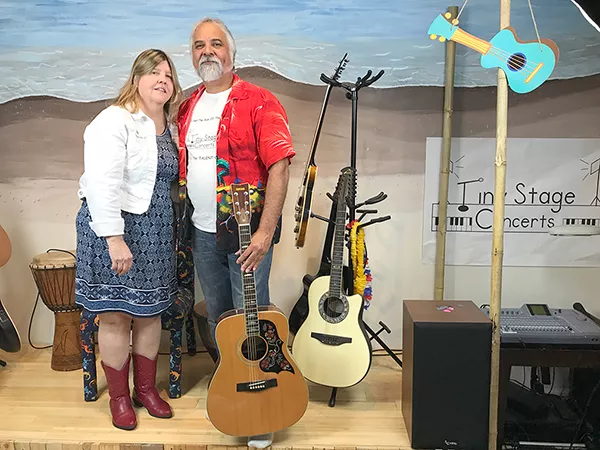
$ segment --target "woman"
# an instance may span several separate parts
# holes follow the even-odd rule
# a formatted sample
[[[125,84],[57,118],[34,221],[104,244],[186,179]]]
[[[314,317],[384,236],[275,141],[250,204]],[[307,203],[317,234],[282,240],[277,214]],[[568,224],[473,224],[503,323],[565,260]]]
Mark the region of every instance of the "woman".
[[[130,362],[133,358],[134,380],[133,402],[138,406],[144,406],[152,416],[163,418],[173,417],[169,404],[160,398],[155,385],[156,365],[161,332],[161,313],[171,305],[177,290],[174,242],[174,211],[171,195],[171,184],[177,180],[178,170],[177,151],[170,134],[169,126],[176,113],[182,94],[173,63],[163,51],[151,49],[141,53],[134,62],[130,75],[114,104],[103,110],[86,128],[84,134],[84,173],[80,180],[79,198],[83,201],[76,220],[77,238],[76,303],[99,315],[98,343],[108,387],[113,426],[130,431],[138,424],[132,407],[128,380]],[[132,358],[128,352],[133,321]]]

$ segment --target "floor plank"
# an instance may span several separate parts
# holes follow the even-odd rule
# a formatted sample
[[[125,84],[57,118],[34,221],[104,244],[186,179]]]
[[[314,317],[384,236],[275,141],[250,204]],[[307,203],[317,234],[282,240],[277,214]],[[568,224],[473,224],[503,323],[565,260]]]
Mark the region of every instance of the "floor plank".
[[[170,402],[175,416],[169,420],[153,418],[144,410],[138,410],[138,428],[132,431],[119,430],[112,426],[108,406],[108,396],[105,379],[98,360],[98,387],[100,395],[96,402],[84,402],[83,397],[81,371],[59,372],[50,369],[51,349],[32,350],[25,354],[1,356],[9,363],[0,372],[0,450],[186,450],[237,449],[246,448],[246,440],[223,435],[205,419],[206,388],[213,364],[205,353],[192,357],[185,355],[183,361],[182,387],[183,395],[180,399],[168,399],[165,389],[168,382],[168,356],[160,356],[158,385],[162,397]],[[327,404],[332,390],[309,382],[310,402],[304,417],[291,428],[276,434],[272,449],[306,450],[322,449],[326,450],[385,449],[411,450],[401,412],[401,368],[387,356],[375,356],[369,374],[359,385],[338,391],[336,407],[330,408]]]

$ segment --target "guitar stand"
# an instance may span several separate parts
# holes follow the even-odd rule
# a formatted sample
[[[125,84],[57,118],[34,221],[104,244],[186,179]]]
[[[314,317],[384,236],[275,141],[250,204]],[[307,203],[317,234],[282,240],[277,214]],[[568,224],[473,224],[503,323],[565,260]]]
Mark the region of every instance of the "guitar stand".
[[[398,357],[387,345],[379,336],[380,333],[385,330],[390,335],[391,331],[383,321],[380,321],[379,324],[381,326],[380,330],[375,333],[363,320],[363,323],[367,331],[371,336],[371,340],[375,339],[381,346],[395,361],[402,368],[402,361]]]
[[[390,335],[391,331],[383,321],[380,321],[379,324],[381,326],[380,331],[374,332],[363,319],[363,324],[368,332],[371,336],[370,340],[375,339],[397,363],[402,368],[402,362],[378,335],[385,330]],[[336,402],[337,387],[333,387],[328,404],[329,407],[334,407]]]

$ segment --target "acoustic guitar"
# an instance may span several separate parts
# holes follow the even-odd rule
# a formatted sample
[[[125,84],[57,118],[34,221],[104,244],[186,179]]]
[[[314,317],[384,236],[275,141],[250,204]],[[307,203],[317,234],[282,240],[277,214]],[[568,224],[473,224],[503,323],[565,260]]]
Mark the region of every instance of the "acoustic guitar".
[[[348,61],[346,53],[340,62],[333,75],[330,79],[323,74],[321,76],[321,80],[327,83],[327,86],[322,107],[305,169],[302,183],[299,189],[295,210],[295,215],[296,225],[294,229],[295,237],[295,244],[297,248],[302,248],[304,245],[310,217],[314,187],[316,181],[317,171],[318,167],[315,162],[315,156],[321,130],[331,91],[333,88],[332,80],[337,81],[345,68]]]
[[[450,40],[466,46],[481,54],[480,65],[485,68],[500,68],[505,73],[509,87],[518,94],[528,93],[536,89],[548,79],[553,71],[559,57],[559,49],[555,42],[549,39],[540,39],[540,41],[520,41],[512,27],[506,27],[495,35],[489,42],[474,36],[459,28],[457,19],[450,21],[450,12],[443,15],[439,14],[433,21],[428,30],[431,39],[438,39],[442,42]]]
[[[306,379],[315,383],[331,387],[347,387],[357,384],[366,376],[370,368],[372,347],[362,320],[364,300],[360,294],[346,295],[343,288],[343,260],[345,243],[347,195],[352,181],[352,168],[344,168],[340,176],[335,195],[337,205],[330,275],[317,277],[310,285],[308,296],[308,315],[296,333],[292,346],[292,353]]]
[[[0,299],[0,349],[10,353],[15,353],[21,350],[21,340],[17,329],[8,312]],[[9,260],[12,253],[12,249],[9,237],[1,225],[0,226],[0,267],[4,266]],[[0,359],[0,365],[5,365],[5,363]]]
[[[303,417],[308,404],[308,385],[287,348],[289,330],[286,316],[274,305],[258,307],[254,272],[242,273],[244,307],[240,310],[227,311],[218,319],[215,334],[219,355],[217,368],[209,384],[207,395],[207,410],[211,423],[222,433],[232,436],[249,436],[271,433],[290,427]],[[252,212],[249,184],[232,184],[230,192],[233,214],[237,222],[240,248],[243,252],[251,243],[251,228],[250,223]]]

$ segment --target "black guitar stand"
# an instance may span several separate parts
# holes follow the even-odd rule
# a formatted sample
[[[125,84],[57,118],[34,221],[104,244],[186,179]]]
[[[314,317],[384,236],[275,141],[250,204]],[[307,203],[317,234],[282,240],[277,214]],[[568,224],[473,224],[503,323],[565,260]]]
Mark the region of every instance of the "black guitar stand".
[[[332,86],[341,88],[346,91],[346,98],[352,101],[351,144],[351,151],[350,166],[353,170],[352,186],[350,190],[351,194],[347,200],[349,211],[349,222],[354,222],[357,213],[360,214],[359,222],[369,214],[378,214],[376,209],[359,209],[364,206],[373,205],[386,199],[388,195],[382,192],[360,203],[356,203],[357,181],[356,168],[357,146],[358,91],[362,88],[370,85],[377,81],[384,73],[383,69],[372,78],[372,71],[368,70],[364,77],[358,77],[356,83],[342,82],[332,79],[322,74],[320,80]],[[330,219],[311,213],[311,216],[329,223],[323,253],[324,257],[330,254],[333,234],[333,219],[337,207],[337,203],[332,195],[327,193],[332,203]],[[374,338],[398,364],[402,367],[401,361],[379,336],[384,329],[388,334],[392,332],[383,321],[378,322],[381,327],[376,333],[371,329],[366,322],[362,319],[365,329],[370,335],[371,342]],[[349,254],[348,265],[348,271],[344,281],[348,293],[354,292],[352,261]],[[364,224],[359,225],[359,229],[391,219],[390,215],[372,219]],[[330,408],[335,406],[337,391],[337,387],[333,387],[329,403]]]

